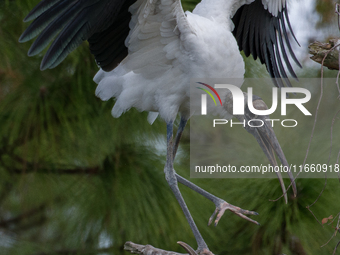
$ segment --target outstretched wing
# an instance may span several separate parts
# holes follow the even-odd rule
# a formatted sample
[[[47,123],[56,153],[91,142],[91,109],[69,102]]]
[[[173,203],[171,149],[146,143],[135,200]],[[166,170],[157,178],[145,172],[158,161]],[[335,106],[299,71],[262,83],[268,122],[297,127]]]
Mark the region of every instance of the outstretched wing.
[[[187,74],[190,57],[190,50],[192,46],[192,41],[195,40],[195,34],[182,8],[180,0],[138,0],[128,9],[132,15],[130,26],[130,33],[126,39],[125,43],[128,48],[128,55],[120,64],[117,68],[110,72],[104,72],[100,70],[93,80],[98,83],[96,94],[103,100],[107,100],[113,97],[117,99],[114,107],[112,111],[113,116],[118,117],[124,112],[133,107],[141,111],[148,111],[159,112],[163,119],[168,120],[175,118],[182,103],[187,96],[187,84],[189,79]]]
[[[91,51],[94,55],[98,64],[104,70],[108,71],[113,69],[127,54],[127,49],[124,42],[129,32],[129,23],[132,15],[128,12],[129,6],[133,4],[136,0],[42,0],[27,16],[24,20],[25,22],[34,20],[21,36],[19,42],[25,42],[39,35],[32,45],[28,53],[31,56],[38,54],[54,40],[44,57],[41,64],[41,69],[53,68],[62,62],[70,52],[77,48],[84,41],[88,39]]]
[[[126,45],[129,51],[128,58],[123,63],[124,67],[129,70],[139,73],[148,78],[154,78],[170,68],[178,67],[182,55],[185,54],[185,45],[187,37],[193,34],[193,31],[182,8],[181,0],[138,0],[135,4],[131,6],[130,11],[132,15],[132,20],[130,24],[131,30],[126,40]],[[175,65],[173,61],[178,61]]]
[[[235,27],[233,33],[239,46],[240,52],[242,49],[247,57],[252,54],[255,61],[258,57],[263,65],[265,64],[270,75],[273,79],[274,83],[277,87],[283,87],[284,85],[282,78],[288,86],[291,86],[283,62],[284,62],[290,74],[295,78],[297,77],[292,67],[288,56],[290,55],[297,65],[301,67],[301,65],[297,59],[292,49],[289,39],[289,33],[293,36],[296,42],[297,42],[290,24],[287,11],[286,0],[256,0],[248,5],[244,5],[238,9],[232,20],[233,20]],[[286,27],[286,26],[288,26],[288,32]]]

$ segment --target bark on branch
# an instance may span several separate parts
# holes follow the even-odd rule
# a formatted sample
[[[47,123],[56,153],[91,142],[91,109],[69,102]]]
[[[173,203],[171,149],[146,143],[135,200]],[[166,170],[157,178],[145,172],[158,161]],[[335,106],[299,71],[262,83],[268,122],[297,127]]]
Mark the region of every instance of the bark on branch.
[[[334,50],[330,51],[334,46],[339,45],[340,41],[340,39],[331,39],[330,38],[329,43],[324,43],[316,41],[316,42],[310,44],[309,47],[309,53],[314,55],[310,58],[316,62],[321,64],[323,59],[327,53],[329,53],[328,54],[324,62],[324,66],[325,66],[332,70],[339,70],[339,47],[336,47]]]

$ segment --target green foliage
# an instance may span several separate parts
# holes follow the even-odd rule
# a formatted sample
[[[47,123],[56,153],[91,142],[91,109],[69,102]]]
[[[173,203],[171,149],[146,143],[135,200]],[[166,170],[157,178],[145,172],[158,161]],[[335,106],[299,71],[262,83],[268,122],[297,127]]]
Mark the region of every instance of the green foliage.
[[[196,5],[201,1],[198,0],[184,0],[186,1],[182,1],[182,5],[184,10],[192,11]]]
[[[330,0],[317,0],[316,3],[316,11],[320,14],[321,18],[320,22],[317,24],[320,26],[326,26],[330,24],[335,21],[335,17],[334,13],[335,9],[335,2]]]

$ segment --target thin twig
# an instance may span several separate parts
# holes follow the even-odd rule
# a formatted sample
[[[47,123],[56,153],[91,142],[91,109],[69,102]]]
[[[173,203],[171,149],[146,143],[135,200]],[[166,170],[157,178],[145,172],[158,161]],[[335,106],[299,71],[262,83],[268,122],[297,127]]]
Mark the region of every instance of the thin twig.
[[[320,81],[321,88],[319,100],[317,106],[315,113],[314,123],[313,124],[312,131],[309,142],[304,160],[302,167],[304,167],[306,161],[308,156],[311,144],[313,138],[316,125],[317,121],[318,113],[323,95],[323,81],[324,71],[323,66],[324,68],[324,62],[329,53],[335,49],[336,47],[340,46],[340,44],[337,44],[329,50],[328,50],[323,59],[321,65],[321,83]]]
[[[333,218],[333,220],[332,221],[328,223],[328,225],[332,224],[337,217],[339,216],[340,212]]]
[[[340,13],[339,8],[340,6],[337,2],[335,5],[335,13],[338,14],[338,27],[340,31]]]
[[[333,133],[333,127],[337,116],[340,111],[339,109],[336,114],[334,116],[332,121],[331,130],[331,140],[330,151],[328,161],[327,165],[328,164],[329,164],[331,156],[332,147]],[[336,228],[334,233],[330,239],[323,245],[320,247],[323,247],[329,243],[336,235],[336,234],[339,230],[340,217],[340,213],[339,212],[335,218],[338,217],[338,220]],[[327,184],[327,178],[325,175],[325,184],[317,199],[316,199],[313,204],[312,204],[306,207],[312,214],[315,218],[316,218],[314,214],[310,209],[309,207],[313,206],[320,197],[324,191]],[[339,70],[337,74],[336,83],[339,94],[338,98],[339,100],[340,92],[339,84],[340,68],[340,50],[339,53]],[[340,19],[339,4],[336,3],[336,11],[335,11],[338,15],[338,25],[340,31]],[[321,77],[321,89],[324,89],[322,88],[323,82],[323,64],[322,62]],[[333,252],[333,255],[334,255],[340,242],[339,240]],[[333,47],[326,55],[327,56],[329,52],[333,50],[340,45],[340,44],[338,44]],[[339,156],[340,154],[340,150],[338,154],[337,163],[338,163]],[[333,219],[330,224],[335,221],[334,220]],[[324,63],[324,61],[325,57],[323,60]],[[317,221],[320,223],[318,220]]]
[[[340,216],[339,215],[336,229],[334,233],[328,241],[323,245],[320,247],[323,247],[329,243],[336,235],[337,231],[338,233],[339,227]]]
[[[324,62],[329,53],[335,49],[336,47],[340,46],[340,44],[337,44],[329,50],[328,50],[323,58],[321,65],[321,90],[319,99],[315,113],[314,123],[312,129],[312,131],[306,153],[302,167],[303,169],[306,162],[309,152],[311,144],[313,138],[316,125],[317,121],[318,113],[323,95],[323,79],[324,73],[323,69],[324,65]],[[276,199],[274,200],[269,200],[272,201],[277,201],[283,197],[288,191],[292,185],[292,183],[289,183],[291,184],[287,187],[286,192]],[[301,172],[301,171],[295,176],[294,181],[295,181]],[[316,201],[313,203],[314,204]],[[307,208],[309,207],[308,205]]]
[[[337,249],[338,245],[339,247],[340,242],[340,241],[339,241],[336,246],[334,250],[332,255],[335,255],[335,253]]]
[[[310,212],[319,224],[322,226],[322,223],[320,222],[312,211],[312,209],[311,211],[309,207],[306,207]]]
[[[314,124],[313,125],[312,132],[308,146],[306,153],[306,154],[302,167],[304,167],[306,161],[309,153],[310,148],[316,125],[318,113],[321,102],[323,95],[323,86],[324,68],[324,61],[330,52],[334,50],[336,47],[340,46],[340,44],[337,44],[328,51],[325,55],[322,62],[321,67],[321,90],[319,99],[315,114]],[[325,186],[324,186],[323,190],[322,190],[317,199],[312,205],[306,207],[308,208],[315,204],[316,202],[322,194],[325,188]],[[327,184],[327,178],[325,175],[326,180],[325,181],[325,185]]]

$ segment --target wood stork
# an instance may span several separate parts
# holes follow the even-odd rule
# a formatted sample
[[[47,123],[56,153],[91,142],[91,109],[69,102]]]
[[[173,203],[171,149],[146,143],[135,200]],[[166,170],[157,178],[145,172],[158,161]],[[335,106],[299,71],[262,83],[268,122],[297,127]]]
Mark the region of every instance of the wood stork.
[[[199,253],[210,253],[208,247],[196,226],[178,188],[178,181],[216,203],[216,209],[210,220],[210,224],[217,213],[216,225],[226,209],[230,210],[240,216],[255,223],[257,222],[244,215],[257,213],[238,208],[207,192],[177,174],[173,168],[173,163],[182,132],[190,116],[189,107],[189,84],[192,77],[201,78],[243,78],[245,70],[243,60],[240,51],[244,51],[246,57],[250,55],[264,63],[275,85],[279,87],[290,85],[283,62],[292,76],[297,78],[289,61],[289,55],[299,65],[289,43],[288,32],[293,34],[288,18],[286,0],[202,0],[192,12],[184,12],[180,0],[42,0],[28,15],[24,21],[34,20],[18,40],[25,42],[37,36],[28,53],[29,56],[37,55],[54,40],[41,62],[41,69],[54,68],[64,60],[66,56],[84,41],[88,41],[90,50],[101,68],[93,79],[98,85],[95,93],[103,100],[116,99],[112,112],[113,117],[118,117],[123,113],[133,107],[141,111],[150,111],[149,117],[150,123],[159,115],[167,124],[167,158],[164,170],[165,176],[183,211],[195,236]],[[255,136],[269,159],[275,159],[274,150],[279,156],[280,160],[286,161],[277,141],[273,141],[273,133],[269,130],[247,130]],[[173,124],[178,113],[182,116],[175,140],[173,138]],[[261,140],[265,135],[269,139],[265,141]]]

